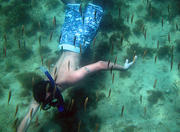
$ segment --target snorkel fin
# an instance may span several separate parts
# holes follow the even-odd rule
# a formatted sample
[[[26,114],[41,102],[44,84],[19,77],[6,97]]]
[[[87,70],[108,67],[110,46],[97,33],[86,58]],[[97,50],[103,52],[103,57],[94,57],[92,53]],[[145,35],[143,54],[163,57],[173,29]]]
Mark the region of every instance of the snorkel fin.
[[[64,110],[64,104],[63,106],[64,102],[64,101],[60,91],[57,89],[55,90],[57,90],[58,98],[58,102],[57,107],[59,112],[63,112]],[[49,70],[45,69],[45,67],[41,66],[40,69],[47,77],[49,80],[54,90],[55,86],[55,83],[52,77],[48,71]]]

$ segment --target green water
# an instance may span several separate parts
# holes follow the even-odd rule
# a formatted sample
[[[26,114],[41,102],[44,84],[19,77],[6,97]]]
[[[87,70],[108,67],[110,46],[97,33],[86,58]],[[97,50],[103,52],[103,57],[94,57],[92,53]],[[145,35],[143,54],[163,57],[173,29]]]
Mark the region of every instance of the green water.
[[[63,114],[59,113],[55,108],[47,111],[38,111],[36,116],[31,122],[28,132],[79,132],[97,132],[180,132],[180,67],[178,68],[180,61],[180,0],[169,0],[165,1],[161,0],[105,0],[104,7],[105,13],[98,33],[96,37],[95,45],[91,47],[91,51],[88,56],[84,56],[83,63],[88,64],[101,60],[114,62],[117,56],[117,64],[124,65],[126,57],[131,61],[135,53],[138,57],[136,63],[126,71],[115,71],[111,72],[103,71],[92,75],[79,85],[72,89],[66,90],[63,94],[67,107],[73,98],[74,104],[71,110]],[[64,21],[64,17],[65,5],[59,0],[8,0],[4,1],[0,0],[0,64],[0,132],[11,132],[15,131],[20,122],[28,111],[29,105],[32,99],[32,77],[40,74],[38,67],[42,65],[48,67],[49,65],[51,70],[61,54],[57,49],[60,30]],[[87,108],[85,113],[84,109],[84,100],[88,97]],[[10,90],[11,92],[11,98],[8,105],[8,96]],[[56,18],[56,28],[53,24],[54,15]],[[85,6],[89,1],[81,1]],[[18,104],[18,111],[15,117],[15,111]],[[114,82],[111,80],[114,75]],[[111,88],[111,95],[108,94]]]

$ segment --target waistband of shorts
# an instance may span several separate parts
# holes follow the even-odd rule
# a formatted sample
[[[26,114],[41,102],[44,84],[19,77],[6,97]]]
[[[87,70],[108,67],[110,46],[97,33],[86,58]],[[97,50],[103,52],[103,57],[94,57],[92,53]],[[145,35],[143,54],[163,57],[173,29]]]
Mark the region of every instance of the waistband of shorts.
[[[60,51],[61,49],[71,51],[76,53],[80,53],[80,48],[76,46],[68,44],[60,44],[59,47]]]
[[[103,8],[100,6],[92,3],[88,3],[88,6],[90,6],[101,12],[103,12]]]
[[[103,8],[101,6],[93,4],[94,3],[88,3],[88,6],[91,6],[97,9],[102,12],[103,12]],[[69,3],[65,6],[71,6],[69,7],[76,6],[80,7],[81,4],[77,3],[72,3],[74,4]]]
[[[73,4],[68,3],[67,6],[79,6],[81,5],[77,3]]]

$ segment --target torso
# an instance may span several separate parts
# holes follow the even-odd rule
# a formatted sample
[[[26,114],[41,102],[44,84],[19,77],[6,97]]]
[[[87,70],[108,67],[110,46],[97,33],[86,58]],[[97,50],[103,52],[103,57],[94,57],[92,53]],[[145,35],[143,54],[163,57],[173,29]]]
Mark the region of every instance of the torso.
[[[64,83],[66,77],[73,71],[74,71],[80,67],[80,57],[81,57],[79,53],[72,52],[68,51],[64,51],[63,53],[56,64],[55,67],[57,67],[57,75],[56,84],[61,84],[59,85],[63,84],[63,81]],[[68,62],[69,64],[69,69],[68,66]]]

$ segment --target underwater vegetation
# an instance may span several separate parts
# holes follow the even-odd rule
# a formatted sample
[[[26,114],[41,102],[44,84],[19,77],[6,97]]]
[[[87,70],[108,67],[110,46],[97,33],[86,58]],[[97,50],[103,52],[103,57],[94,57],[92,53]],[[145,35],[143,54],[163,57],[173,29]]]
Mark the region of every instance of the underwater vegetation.
[[[6,5],[1,8],[0,9],[0,13],[4,15],[6,18],[4,22],[3,23],[3,27],[5,31],[9,31],[13,28],[17,26],[19,26],[25,23],[27,23],[31,21],[31,18],[28,12],[31,8],[29,2],[26,2],[22,0],[17,0],[12,2],[10,3],[12,4],[8,4]]]
[[[124,19],[120,18],[122,17],[117,18],[113,18],[113,17],[110,12],[108,13],[106,13],[103,18],[100,24],[100,30],[108,32],[111,31],[118,31],[122,33],[124,37],[124,38],[128,39],[128,38],[131,34],[130,28],[124,24]]]
[[[2,4],[0,10],[0,14],[4,15],[1,23],[0,24],[2,27],[1,31],[2,30],[4,32],[11,31],[15,29],[17,33],[15,35],[19,34],[19,30],[22,26],[23,24],[25,27],[25,34],[29,37],[36,34],[38,30],[39,31],[46,31],[50,28],[48,27],[46,19],[42,14],[41,17],[38,17],[39,14],[37,12],[32,14],[32,10],[37,7],[35,6],[37,2],[33,0],[34,1],[19,0],[15,0],[13,1],[4,3],[6,4]],[[32,3],[34,4],[32,8]],[[51,2],[52,3],[55,1]]]
[[[103,3],[102,3],[104,7],[104,9],[109,10],[111,9],[109,8],[110,6],[112,10],[113,9],[115,4],[113,3],[115,3],[114,0],[108,1],[110,0],[103,0]],[[95,0],[97,1],[99,0]]]
[[[1,89],[9,89],[9,85],[7,83],[3,82],[0,80],[0,85]]]
[[[40,46],[39,49],[40,56],[41,54],[43,56],[48,55],[49,52],[50,54],[51,50],[48,46]]]
[[[157,52],[158,58],[161,59],[162,59],[171,55],[171,47],[167,45],[166,45],[162,47],[160,47],[160,48]]]
[[[180,114],[180,106],[177,105],[175,108],[175,111]]]
[[[33,53],[31,48],[25,47],[26,48],[17,49],[14,53],[17,57],[21,59],[21,61],[25,61],[32,57]]]
[[[47,1],[46,1],[45,5],[48,7],[46,8],[50,10],[55,9],[59,6],[60,2],[59,0],[55,0],[51,1],[49,0]]]
[[[122,50],[122,44],[124,43],[122,42],[123,41],[122,39],[123,39],[123,36],[122,35],[120,35],[120,33],[117,32],[117,33],[114,33],[110,36],[109,41],[110,44],[113,45],[113,48],[119,49],[118,50]],[[112,48],[112,47],[111,48]]]
[[[32,92],[32,87],[34,82],[35,83],[40,80],[42,80],[42,77],[36,73],[34,72],[24,72],[26,73],[21,73],[17,75],[16,76],[17,80],[21,83],[23,89],[24,89],[22,93],[21,94],[22,97],[29,96],[30,96]]]
[[[163,10],[167,10],[167,14],[163,16],[166,17],[167,17],[169,21],[170,20],[171,21],[172,20],[178,15],[180,15],[180,7],[179,9],[180,5],[180,1],[178,0],[171,0],[171,2],[166,1],[162,0],[152,0],[153,5],[154,4],[156,4],[159,3],[157,4],[167,5],[167,8]]]
[[[140,36],[143,32],[143,29],[145,25],[144,26],[144,21],[142,19],[138,19],[135,23],[135,27],[133,28],[133,32],[136,36]]]
[[[3,95],[3,92],[1,82],[0,85],[0,99]]]
[[[40,125],[40,128],[38,128],[39,124],[38,126],[35,122],[34,126],[38,131],[36,132],[62,132],[61,127],[57,124],[56,123],[56,122],[46,120],[46,121],[43,125],[39,123]],[[46,113],[47,115],[47,112]]]
[[[156,91],[150,90],[152,91],[148,91],[149,97],[148,95],[148,100],[150,105],[155,105],[160,99],[163,100],[164,100],[163,92],[156,90],[158,91]]]
[[[131,72],[130,71],[126,71],[124,72],[120,72],[119,75],[120,78],[127,78],[131,77]]]
[[[107,56],[110,52],[110,47],[111,47],[109,43],[105,41],[101,41],[101,43],[100,41],[94,52],[94,60],[96,61],[101,60],[105,60]]]
[[[176,50],[179,54],[180,52],[180,39],[176,39],[178,40],[175,40],[176,46]]]
[[[6,47],[8,49],[12,49],[13,47],[13,42],[10,41],[6,34],[4,34],[3,37],[4,40],[0,42],[2,42],[1,45],[2,43],[2,47]]]
[[[118,30],[119,31],[120,31],[123,37],[127,40],[131,34],[131,31],[129,27],[124,24],[124,19],[120,18],[116,19],[114,19],[114,24],[113,22],[114,27],[114,31]]]
[[[144,7],[145,6],[141,4],[137,6],[136,9],[136,10],[138,13],[143,11]]]
[[[180,7],[179,9],[180,5],[180,1],[178,0],[173,0],[173,2],[170,2],[169,5],[170,14],[172,17],[173,18],[177,16],[178,15],[180,15]],[[163,2],[163,1],[162,0],[162,2]]]
[[[6,62],[5,66],[6,64],[5,71],[7,72],[11,72],[13,71],[16,72],[14,71],[18,72],[19,70],[18,69],[18,65],[11,61],[6,61]]]
[[[105,31],[109,30],[112,30],[113,23],[112,25],[113,21],[113,18],[110,12],[108,13],[106,13],[103,18],[100,24],[100,29],[103,30],[107,30]]]
[[[124,132],[135,132],[137,130],[137,126],[132,125],[130,126],[126,126],[128,127],[124,128]]]
[[[109,9],[105,9],[106,11],[100,24],[100,30],[105,31],[103,32],[119,31],[123,37],[123,38],[127,40],[131,34],[131,30],[130,30],[129,26],[128,26],[125,24],[124,23],[125,20],[124,17],[121,12],[122,12],[123,8],[127,8],[129,7],[125,2],[112,0],[113,1],[109,1],[105,0],[103,5],[104,7],[107,3],[107,8]],[[112,7],[109,5],[113,4],[113,6]],[[112,10],[113,8],[113,12]]]
[[[178,40],[175,40],[176,46],[175,44],[176,51],[178,55],[177,56],[178,60],[180,60],[180,39],[176,39]],[[178,65],[178,70],[180,70],[180,62]]]
[[[43,16],[39,17],[41,18],[32,18],[31,22],[33,22],[29,24],[27,28],[26,26],[25,34],[29,37],[36,35],[37,31],[46,32],[50,28],[47,23],[48,22],[46,18]]]
[[[129,48],[128,47],[126,51],[127,55],[123,58],[127,59],[125,58],[130,59],[132,59],[132,56],[136,55],[135,54],[139,56],[139,55],[143,57],[143,58],[146,57],[150,57],[154,54],[155,50],[152,48],[142,47],[138,45],[140,44],[136,43],[133,43],[135,44],[131,44]]]
[[[153,4],[149,4],[148,7],[147,9],[146,7],[146,14],[144,18],[146,21],[150,21],[155,22],[157,23],[158,21],[159,23],[162,16],[161,10],[160,10],[155,7],[151,5]]]

